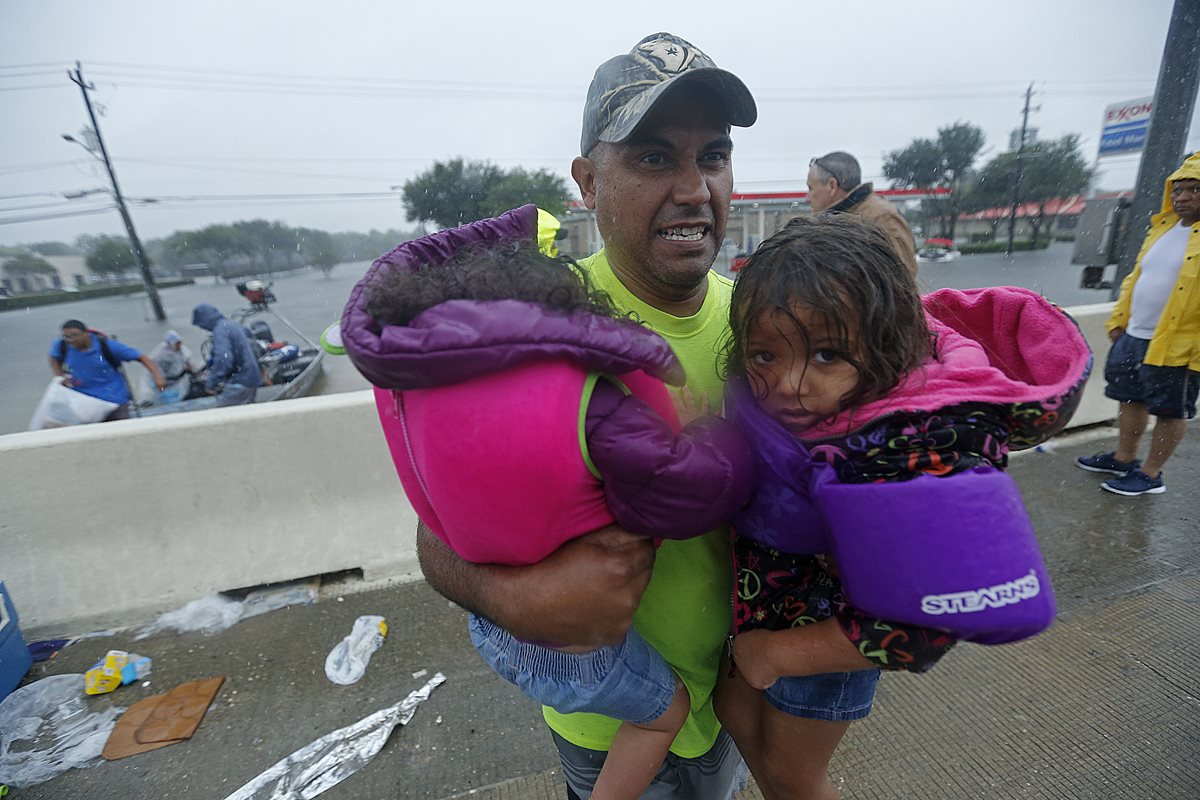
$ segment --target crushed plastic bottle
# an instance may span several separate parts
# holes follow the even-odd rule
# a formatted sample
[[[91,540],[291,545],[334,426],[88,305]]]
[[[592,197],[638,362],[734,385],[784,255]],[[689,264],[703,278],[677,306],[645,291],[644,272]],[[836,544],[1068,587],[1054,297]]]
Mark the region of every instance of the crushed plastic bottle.
[[[350,634],[332,649],[326,659],[325,668],[326,675],[334,684],[349,685],[357,682],[364,674],[371,656],[382,644],[387,632],[387,624],[382,616],[366,615],[357,618]]]

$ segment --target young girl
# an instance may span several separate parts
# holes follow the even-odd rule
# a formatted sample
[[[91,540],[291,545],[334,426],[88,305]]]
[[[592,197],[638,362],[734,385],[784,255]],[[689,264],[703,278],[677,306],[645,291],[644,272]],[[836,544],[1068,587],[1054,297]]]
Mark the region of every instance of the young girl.
[[[1070,317],[1034,293],[1014,288],[938,291],[921,301],[912,278],[880,232],[849,215],[797,219],[758,248],[740,275],[733,293],[727,412],[751,440],[759,467],[756,497],[734,520],[735,601],[731,656],[735,666],[718,686],[717,710],[767,798],[837,798],[826,768],[850,722],[869,714],[879,669],[927,670],[959,639],[995,644],[1031,636],[1051,623],[1055,606],[1034,535],[1014,482],[1003,472],[1009,448],[1031,447],[1062,429],[1076,406],[1092,360],[1085,341]]]
[[[752,457],[738,433],[721,419],[697,420],[681,431],[663,380],[683,384],[682,370],[668,344],[658,335],[606,307],[573,263],[539,254],[533,249],[535,208],[527,206],[502,216],[432,235],[404,245],[379,261],[353,291],[342,325],[343,342],[354,363],[374,385],[380,417],[404,490],[421,520],[463,558],[473,562],[524,565],[541,561],[566,541],[616,522],[630,532],[678,540],[701,535],[727,522],[752,492]],[[470,616],[471,639],[489,665],[532,698],[563,713],[587,711],[623,720],[595,786],[593,798],[637,798],[653,779],[691,708],[687,690],[661,657],[632,629],[620,645],[578,654],[517,639],[487,619]]]

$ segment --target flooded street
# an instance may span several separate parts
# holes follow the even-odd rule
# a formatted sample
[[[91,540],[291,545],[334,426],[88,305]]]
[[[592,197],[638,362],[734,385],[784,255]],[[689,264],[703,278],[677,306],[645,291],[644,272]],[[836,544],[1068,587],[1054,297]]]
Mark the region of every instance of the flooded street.
[[[191,325],[191,309],[199,302],[211,303],[227,315],[246,304],[233,284],[215,283],[208,277],[194,285],[167,289],[160,292],[168,319],[161,323],[154,321],[144,292],[0,313],[0,339],[4,344],[4,355],[0,362],[0,434],[23,431],[51,376],[46,355],[64,320],[75,318],[147,353],[168,329],[175,329],[198,359],[205,332]],[[1071,244],[1060,242],[1043,251],[1018,253],[1010,260],[999,254],[966,256],[954,262],[921,264],[920,277],[922,291],[996,285],[1019,285],[1039,291],[1057,303],[1066,307],[1109,301],[1108,291],[1078,289],[1081,268],[1070,264]],[[284,272],[271,279],[278,302],[272,307],[315,343],[325,327],[339,318],[350,290],[369,265],[369,261],[339,264],[328,279],[315,271]],[[312,394],[326,394],[367,389],[368,385],[345,357],[329,356]],[[277,340],[288,338],[287,329],[265,314]],[[131,381],[141,381],[144,370],[139,364],[126,367]]]

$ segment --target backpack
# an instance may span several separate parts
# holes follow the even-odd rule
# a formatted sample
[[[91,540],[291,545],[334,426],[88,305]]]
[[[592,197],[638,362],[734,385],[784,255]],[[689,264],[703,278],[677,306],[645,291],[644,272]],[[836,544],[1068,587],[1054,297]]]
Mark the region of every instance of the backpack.
[[[100,331],[92,329],[88,329],[89,333],[95,336],[102,356],[109,365],[118,372],[122,372],[122,363],[110,350],[107,343],[108,335]],[[59,363],[60,367],[65,363],[68,345],[64,339],[60,338],[58,342],[58,349],[54,359]]]

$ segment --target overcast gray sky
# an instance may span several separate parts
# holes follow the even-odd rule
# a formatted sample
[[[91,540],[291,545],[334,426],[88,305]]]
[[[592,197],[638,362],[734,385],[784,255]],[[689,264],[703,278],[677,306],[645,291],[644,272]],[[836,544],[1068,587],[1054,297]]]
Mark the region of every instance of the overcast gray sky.
[[[1019,120],[1025,86],[1033,81],[1040,110],[1030,118],[1044,139],[1077,132],[1089,157],[1095,156],[1104,106],[1153,94],[1172,5],[1171,0],[1077,0],[814,3],[789,1],[660,3],[626,0],[585,3],[269,1],[139,2],[0,1],[0,220],[84,210],[104,204],[102,196],[66,201],[61,193],[105,186],[104,176],[81,149],[60,137],[80,130],[86,119],[79,92],[65,72],[78,59],[105,113],[100,122],[126,196],[207,198],[131,208],[144,239],[213,223],[260,217],[334,231],[407,226],[398,195],[311,200],[217,200],[212,196],[385,193],[437,161],[459,156],[568,174],[578,143],[583,96],[595,66],[655,31],[666,30],[688,39],[745,81],[759,101],[760,117],[753,129],[735,131],[738,191],[801,190],[809,158],[837,148],[856,153],[868,178],[880,178],[882,155],[957,119],[979,124],[987,134],[990,155],[1003,150]],[[116,211],[0,225],[0,244],[71,239],[81,233],[122,233]],[[1118,157],[1101,161],[1103,188],[1132,186],[1137,158]],[[1190,147],[1200,146],[1200,124],[1193,122]]]

